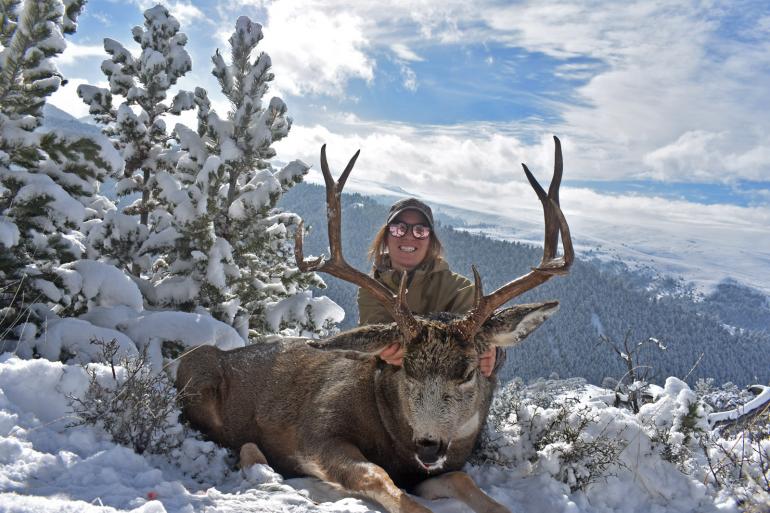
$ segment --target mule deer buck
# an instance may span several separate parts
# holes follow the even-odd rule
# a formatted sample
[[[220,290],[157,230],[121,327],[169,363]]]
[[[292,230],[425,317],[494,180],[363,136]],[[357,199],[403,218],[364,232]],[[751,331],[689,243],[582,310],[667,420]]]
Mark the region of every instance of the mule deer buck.
[[[302,271],[322,271],[369,290],[392,313],[395,323],[355,328],[323,340],[290,339],[225,351],[207,345],[194,348],[181,359],[176,384],[187,391],[183,410],[189,421],[211,439],[241,453],[241,466],[264,461],[285,476],[309,475],[328,481],[380,503],[388,513],[430,513],[401,489],[406,489],[426,498],[455,497],[479,513],[503,513],[509,510],[483,493],[461,469],[470,454],[487,415],[496,378],[485,378],[478,369],[478,357],[491,345],[510,346],[522,340],[557,310],[558,302],[518,305],[495,312],[502,304],[556,275],[566,274],[574,258],[568,226],[559,206],[558,192],[562,173],[561,143],[556,139],[554,175],[547,195],[524,165],[525,173],[543,205],[545,221],[544,255],[539,267],[484,296],[480,277],[474,266],[475,304],[465,316],[441,313],[422,317],[413,315],[406,306],[406,273],[396,295],[375,279],[349,266],[343,257],[341,243],[341,192],[360,152],[354,154],[337,183],[332,179],[323,146],[321,150],[321,165],[326,187],[330,257],[307,260],[303,257],[301,225],[296,232],[295,260]],[[406,347],[402,367],[390,366],[375,356],[396,340]],[[559,233],[565,255],[556,257]]]

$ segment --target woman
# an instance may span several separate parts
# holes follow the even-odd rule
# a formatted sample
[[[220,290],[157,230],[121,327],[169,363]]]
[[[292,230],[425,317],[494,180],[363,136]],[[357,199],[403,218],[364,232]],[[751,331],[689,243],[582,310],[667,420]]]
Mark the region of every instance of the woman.
[[[472,307],[474,299],[474,287],[468,279],[451,271],[442,256],[442,246],[435,233],[432,212],[429,206],[413,197],[396,202],[390,209],[385,225],[376,234],[369,251],[369,257],[374,262],[373,276],[394,292],[398,290],[403,270],[407,272],[407,304],[412,312],[418,314],[427,314],[435,312],[465,313]],[[387,323],[394,321],[387,311],[367,290],[358,289],[359,324]],[[381,352],[380,357],[389,364],[400,366],[403,360],[404,350],[400,343],[394,343]],[[489,377],[494,370],[496,359],[496,348],[492,347],[481,355],[479,366],[483,375]]]

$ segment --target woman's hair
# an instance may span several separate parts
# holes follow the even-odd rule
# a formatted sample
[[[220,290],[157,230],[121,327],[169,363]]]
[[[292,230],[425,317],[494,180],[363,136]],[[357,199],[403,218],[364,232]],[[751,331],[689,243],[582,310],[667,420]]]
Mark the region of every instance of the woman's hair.
[[[377,232],[368,250],[368,257],[376,268],[381,268],[384,263],[384,258],[387,253],[388,224],[386,224]],[[430,244],[427,253],[423,262],[431,262],[443,256],[443,247],[436,234],[435,230],[431,230],[430,235]]]

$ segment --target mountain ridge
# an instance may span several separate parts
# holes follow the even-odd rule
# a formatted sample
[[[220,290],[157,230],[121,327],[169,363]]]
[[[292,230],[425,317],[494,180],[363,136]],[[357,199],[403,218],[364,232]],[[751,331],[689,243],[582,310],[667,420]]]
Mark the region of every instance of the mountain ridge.
[[[770,354],[770,330],[758,329],[770,325],[770,308],[767,316],[759,315],[752,326],[736,326],[718,318],[719,308],[701,309],[688,295],[662,294],[650,287],[649,278],[623,269],[618,263],[608,265],[586,254],[580,254],[569,276],[553,280],[517,298],[515,302],[531,302],[557,298],[561,303],[561,311],[520,345],[508,350],[508,360],[502,374],[505,379],[516,376],[529,380],[556,374],[562,377],[580,376],[597,385],[606,377],[620,378],[626,371],[624,364],[605,346],[599,346],[599,335],[605,335],[619,345],[627,335],[635,343],[651,337],[659,338],[668,348],[664,351],[648,350],[637,364],[651,366],[658,378],[674,375],[693,383],[700,378],[713,378],[718,382],[731,381],[741,386],[770,380],[766,354]],[[542,249],[520,242],[502,240],[453,228],[438,222],[437,231],[446,249],[447,259],[454,270],[467,275],[472,264],[477,265],[486,290],[490,291],[526,272],[540,261]],[[342,243],[348,262],[359,270],[368,271],[370,266],[365,256],[370,240],[385,217],[387,208],[379,202],[360,194],[343,194],[343,220]],[[322,186],[299,184],[287,193],[279,206],[299,214],[312,229],[305,239],[306,254],[326,254],[326,209]],[[345,309],[347,316],[341,328],[353,327],[357,321],[356,288],[324,274],[328,287],[323,292]],[[731,321],[744,323],[739,317]]]

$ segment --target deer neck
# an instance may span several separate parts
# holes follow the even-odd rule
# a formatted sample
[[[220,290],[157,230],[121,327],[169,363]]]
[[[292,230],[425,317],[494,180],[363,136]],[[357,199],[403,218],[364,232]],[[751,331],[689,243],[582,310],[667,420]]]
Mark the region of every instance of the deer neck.
[[[412,440],[412,430],[406,421],[406,417],[402,409],[403,401],[401,384],[403,369],[380,362],[374,375],[374,390],[376,403],[381,422],[389,436],[391,445],[400,452],[411,455],[412,449],[402,442]]]

